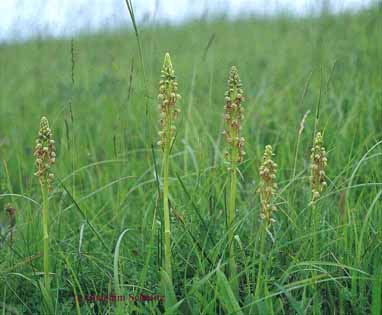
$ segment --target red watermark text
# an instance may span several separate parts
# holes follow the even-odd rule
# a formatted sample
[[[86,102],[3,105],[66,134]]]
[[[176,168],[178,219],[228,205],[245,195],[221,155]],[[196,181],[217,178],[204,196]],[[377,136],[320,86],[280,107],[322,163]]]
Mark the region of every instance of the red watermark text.
[[[111,303],[120,302],[157,302],[162,303],[164,300],[164,296],[160,295],[144,295],[146,294],[133,295],[131,294],[127,296],[121,295],[95,295],[92,294],[88,295],[84,295],[74,296],[75,301],[76,300],[80,303],[103,302],[113,302]]]

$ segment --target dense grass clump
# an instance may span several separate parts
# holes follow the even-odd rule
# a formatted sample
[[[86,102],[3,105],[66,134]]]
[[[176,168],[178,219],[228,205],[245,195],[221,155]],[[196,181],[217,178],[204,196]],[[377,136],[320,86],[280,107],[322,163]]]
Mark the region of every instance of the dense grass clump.
[[[382,90],[381,8],[376,7],[356,14],[329,15],[303,19],[282,16],[266,19],[256,18],[231,22],[224,20],[194,22],[178,27],[158,26],[139,30],[141,49],[137,49],[135,33],[123,30],[102,34],[80,36],[71,40],[35,40],[20,44],[1,44],[0,49],[0,154],[2,162],[0,169],[0,311],[4,314],[102,314],[153,313],[212,314],[381,314],[382,252]],[[158,128],[158,80],[163,57],[167,51],[171,52],[183,98],[176,106],[182,110],[175,129],[171,124]],[[34,175],[34,146],[36,125],[43,115],[48,115],[59,162],[54,166],[55,182],[48,172],[42,181]],[[233,95],[224,95],[227,74],[233,64],[240,70],[240,90],[245,91],[245,117],[234,135],[235,147],[229,160],[226,155],[227,123],[223,105],[241,102],[235,86]],[[177,101],[171,62],[166,55],[163,75],[172,87],[159,100]],[[155,130],[160,131],[160,147]],[[242,137],[246,139],[244,156]],[[173,107],[169,117],[175,118]]]

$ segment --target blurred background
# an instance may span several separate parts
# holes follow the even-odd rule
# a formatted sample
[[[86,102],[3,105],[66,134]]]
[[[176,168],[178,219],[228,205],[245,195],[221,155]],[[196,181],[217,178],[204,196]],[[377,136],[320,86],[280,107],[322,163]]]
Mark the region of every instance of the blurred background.
[[[119,28],[129,23],[129,19],[126,8],[125,0],[32,0],[0,0],[0,41],[17,41],[35,37],[70,37],[82,32],[91,32],[99,30]],[[338,13],[345,11],[357,11],[367,8],[378,0],[253,0],[170,0],[145,0],[143,1],[132,1],[138,23],[143,24],[169,23],[174,24],[181,23],[191,19],[210,18],[215,16],[233,19],[240,17],[253,15],[260,16],[267,16],[279,14],[298,16],[316,15],[323,11]]]

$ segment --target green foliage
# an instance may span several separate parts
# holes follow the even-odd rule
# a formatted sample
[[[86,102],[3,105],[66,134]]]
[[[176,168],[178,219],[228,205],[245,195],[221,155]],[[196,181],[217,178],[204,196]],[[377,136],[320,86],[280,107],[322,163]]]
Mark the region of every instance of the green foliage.
[[[111,296],[119,291],[127,297],[165,295],[166,301],[127,301],[126,309],[131,313],[154,314],[167,313],[196,314],[260,313],[289,314],[378,314],[380,310],[381,278],[382,190],[382,92],[380,31],[382,27],[381,9],[375,8],[355,14],[325,15],[308,19],[283,16],[235,21],[194,22],[176,27],[143,28],[135,33],[124,30],[77,37],[73,40],[37,40],[0,46],[0,157],[0,211],[9,206],[18,209],[12,247],[6,239],[0,250],[0,313],[38,314],[47,309],[57,314],[114,314],[117,301],[75,301],[75,296]],[[234,247],[239,293],[233,291],[222,266],[228,266],[228,238],[226,216],[228,197],[227,167],[224,161],[223,110],[226,75],[232,65],[237,65],[245,94],[245,113],[241,133],[246,140],[245,155],[237,173]],[[146,130],[158,127],[157,84],[164,53],[170,49],[183,99],[178,105],[183,112],[177,119],[176,137],[169,158],[171,169],[168,177],[170,205],[172,278],[160,274],[164,255],[161,165],[161,148],[156,146],[158,136]],[[50,295],[39,283],[43,276],[41,191],[34,173],[33,147],[36,125],[42,115],[47,115],[55,140],[57,159],[49,202]],[[258,169],[261,164],[263,147],[271,144],[276,154],[278,188],[271,201],[278,211],[273,214],[276,221],[267,229],[261,229]],[[327,185],[315,202],[314,216],[311,208],[310,155],[314,135],[317,130],[323,131],[328,162],[325,172]],[[299,134],[301,121],[308,110],[312,113],[304,118],[304,127]],[[135,36],[139,37],[142,48],[140,55]]]

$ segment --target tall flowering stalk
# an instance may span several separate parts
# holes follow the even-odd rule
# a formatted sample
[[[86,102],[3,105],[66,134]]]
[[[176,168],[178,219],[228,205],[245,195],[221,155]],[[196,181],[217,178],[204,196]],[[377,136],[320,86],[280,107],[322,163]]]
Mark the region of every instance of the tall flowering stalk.
[[[326,180],[326,176],[325,171],[327,164],[327,156],[326,151],[324,145],[322,133],[318,132],[315,137],[314,144],[311,150],[311,172],[310,181],[312,193],[312,198],[311,203],[314,208],[316,203],[319,198],[321,193],[327,185]]]
[[[244,138],[240,135],[242,121],[244,117],[244,109],[242,106],[243,99],[244,101],[242,86],[238,71],[236,67],[232,65],[227,84],[227,90],[225,93],[225,112],[224,116],[225,124],[225,129],[223,132],[227,145],[227,150],[225,153],[225,158],[229,165],[228,169],[230,177],[230,184],[227,216],[228,226],[229,261],[229,273],[231,279],[237,272],[236,268],[234,248],[233,244],[234,234],[235,213],[236,207],[237,181],[237,172],[238,166],[243,160],[245,153],[243,148],[245,142]],[[237,289],[237,285],[234,283],[234,289]]]
[[[49,123],[46,117],[42,117],[40,123],[40,127],[34,153],[36,160],[35,165],[36,163],[37,170],[35,174],[39,179],[42,194],[43,204],[42,212],[43,220],[43,244],[44,266],[44,281],[47,291],[50,287],[49,272],[49,244],[48,211],[49,205],[48,194],[51,189],[54,176],[51,170],[52,165],[55,163],[56,155],[55,142],[50,128],[49,127]]]
[[[325,170],[327,165],[327,154],[324,145],[323,137],[320,131],[315,136],[314,142],[313,146],[311,150],[311,169],[310,182],[312,194],[312,198],[310,204],[312,208],[313,212],[313,246],[314,258],[318,260],[318,227],[320,219],[320,215],[318,211],[316,211],[316,205],[319,198],[321,194],[327,185],[326,178]]]
[[[159,83],[159,93],[158,97],[160,114],[160,123],[161,129],[158,133],[160,137],[158,144],[161,148],[163,152],[163,191],[164,213],[164,268],[171,280],[172,279],[171,256],[171,233],[170,226],[169,195],[169,158],[171,149],[175,139],[176,128],[174,124],[180,111],[176,106],[177,101],[181,98],[177,92],[178,88],[173,67],[171,62],[170,55],[166,53],[161,73],[161,79]]]
[[[260,182],[258,191],[260,198],[261,206],[261,210],[260,217],[262,220],[262,224],[260,232],[260,260],[257,279],[256,281],[255,298],[259,296],[261,285],[263,262],[262,256],[264,255],[264,251],[266,232],[270,225],[275,222],[273,215],[273,213],[278,209],[273,205],[273,201],[277,188],[276,176],[277,172],[277,165],[272,158],[274,155],[271,145],[267,145],[263,156],[262,163],[259,169],[260,178]]]

